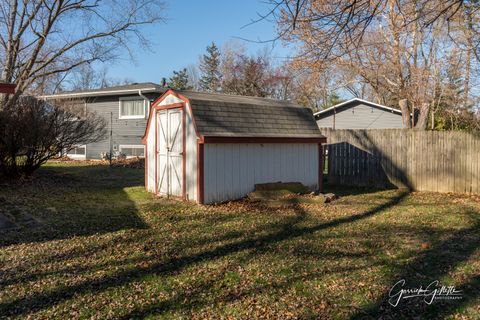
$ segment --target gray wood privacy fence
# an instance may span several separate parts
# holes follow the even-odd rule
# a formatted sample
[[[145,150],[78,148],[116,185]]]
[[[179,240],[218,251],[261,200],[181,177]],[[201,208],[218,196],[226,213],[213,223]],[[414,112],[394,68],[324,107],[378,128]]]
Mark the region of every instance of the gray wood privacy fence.
[[[449,132],[419,131],[403,129],[343,130],[320,129],[327,138],[326,148],[329,183],[345,185],[381,187],[393,186],[421,191],[469,193],[480,193],[480,137],[472,134],[461,132]]]

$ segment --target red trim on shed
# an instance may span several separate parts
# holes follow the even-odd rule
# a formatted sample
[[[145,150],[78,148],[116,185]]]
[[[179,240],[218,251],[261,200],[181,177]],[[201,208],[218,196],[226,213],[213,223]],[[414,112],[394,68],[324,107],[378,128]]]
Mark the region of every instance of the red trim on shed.
[[[9,94],[15,94],[16,84],[8,83],[0,83],[0,93]]]
[[[198,140],[197,147],[197,202],[203,205],[204,201],[204,144],[199,141]]]
[[[302,138],[277,137],[237,137],[215,136],[207,136],[202,138],[202,143],[326,143],[326,137],[318,137],[312,138],[308,137]]]
[[[151,119],[152,113],[156,113],[156,111],[166,109],[176,108],[180,108],[184,107],[185,104],[183,103],[174,103],[176,104],[162,105],[152,106],[150,111],[148,121],[147,119],[147,124],[145,132],[143,137],[142,138],[142,143],[146,145],[146,141],[148,133],[149,128],[151,123]]]
[[[155,166],[154,169],[154,194],[158,194],[158,185],[157,187],[158,179],[158,165],[157,161],[158,157],[158,147],[157,143],[158,139],[157,130],[158,125],[157,120],[158,122],[157,115],[157,111],[155,110],[150,110],[154,112],[154,117],[153,121],[155,121],[154,128],[155,128],[154,133],[154,140],[155,138],[154,145]]]
[[[196,123],[194,118],[189,99],[179,94],[175,93],[172,89],[168,89],[165,93],[152,103],[151,108],[147,122],[147,126],[144,134],[142,138],[142,141],[145,145],[150,123],[150,117],[152,112],[156,110],[172,108],[183,106],[188,106],[189,107],[192,120],[195,130],[195,132],[198,138],[202,139],[202,138],[197,129]],[[179,99],[184,101],[181,103],[175,103],[161,106],[160,103],[167,98],[170,94]]]
[[[160,105],[155,107],[156,110],[170,109],[175,108],[183,107],[184,105],[183,101],[182,103],[177,103],[165,105]]]
[[[186,97],[173,91],[172,89],[169,89],[167,92],[171,94],[177,98],[183,100],[189,107],[193,125],[195,130],[196,136],[201,139],[202,139],[202,137],[200,133],[198,131],[194,116],[191,108],[191,104],[190,100]]]
[[[152,122],[150,121],[155,121],[155,129],[154,133],[155,145],[155,175],[154,179],[155,183],[155,188],[154,193],[158,194],[158,136],[157,130],[158,124],[158,120],[157,116],[159,111],[161,110],[177,108],[181,109],[182,117],[182,136],[183,134],[182,143],[182,171],[183,175],[182,180],[182,199],[186,200],[186,140],[186,120],[184,104],[182,103],[178,103],[174,104],[161,106],[157,106],[150,111],[154,113],[154,120],[149,119],[147,126],[147,133],[148,131],[148,125]],[[148,160],[147,155],[145,158],[145,172],[147,172],[148,168],[147,162]],[[146,145],[146,138],[141,141]],[[148,177],[145,173],[147,179]],[[148,145],[145,149],[147,149]]]
[[[186,108],[182,108],[182,134],[183,138],[182,145],[183,143],[182,163],[183,166],[182,170],[183,174],[182,179],[182,196],[185,201],[186,199],[186,153],[187,155],[186,146]]]

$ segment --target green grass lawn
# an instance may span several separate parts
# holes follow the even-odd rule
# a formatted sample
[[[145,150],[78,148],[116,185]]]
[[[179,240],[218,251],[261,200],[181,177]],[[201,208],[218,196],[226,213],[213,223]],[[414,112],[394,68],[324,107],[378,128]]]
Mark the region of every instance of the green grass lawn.
[[[52,163],[46,166],[29,182],[0,184],[0,211],[16,223],[18,228],[0,233],[0,317],[43,319],[94,318],[98,319],[163,318],[280,318],[348,319],[451,318],[480,319],[480,201],[474,197],[426,193],[408,193],[399,190],[379,191],[330,187],[328,191],[336,192],[342,197],[330,204],[298,203],[279,209],[265,208],[242,201],[215,206],[202,206],[155,198],[145,192],[143,185],[143,171],[139,169]],[[405,288],[424,287],[434,280],[462,291],[462,300],[435,300],[430,306],[419,299],[402,300],[396,308],[386,302],[391,286],[401,279],[406,279]]]

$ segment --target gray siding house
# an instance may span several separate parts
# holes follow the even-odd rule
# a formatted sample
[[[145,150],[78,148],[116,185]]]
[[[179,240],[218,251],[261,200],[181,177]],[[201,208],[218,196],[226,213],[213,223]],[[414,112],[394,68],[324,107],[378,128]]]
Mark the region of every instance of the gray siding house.
[[[319,128],[346,129],[374,129],[405,128],[402,117],[401,111],[396,109],[381,105],[357,98],[355,98],[321,111],[314,114],[317,124]]]
[[[151,103],[167,90],[166,89],[154,83],[136,83],[134,84],[91,90],[67,92],[41,97],[47,100],[67,101],[77,109],[84,113],[93,112],[101,116],[106,120],[107,126],[107,134],[105,139],[96,143],[78,146],[74,149],[66,152],[69,157],[80,160],[97,159],[102,159],[102,156],[110,151],[110,143],[112,146],[113,154],[118,153],[124,154],[128,157],[145,157],[144,147],[142,140],[145,130]],[[113,134],[110,140],[110,130]]]

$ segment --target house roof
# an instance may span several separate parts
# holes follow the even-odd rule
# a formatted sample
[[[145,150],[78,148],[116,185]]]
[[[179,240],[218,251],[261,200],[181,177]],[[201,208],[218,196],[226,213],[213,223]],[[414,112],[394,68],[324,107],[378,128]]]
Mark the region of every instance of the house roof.
[[[84,97],[101,96],[123,95],[128,94],[136,94],[140,91],[143,93],[147,93],[151,92],[158,93],[164,93],[167,89],[157,84],[150,82],[146,82],[144,83],[134,83],[130,84],[96,89],[84,90],[72,91],[49,95],[42,96],[41,98],[48,99],[78,98]]]
[[[299,106],[290,102],[256,97],[241,96],[211,93],[203,93],[188,91],[179,91],[180,96],[188,98],[198,132],[205,137],[254,137],[323,138],[316,123],[311,109]]]
[[[374,103],[369,101],[358,98],[354,98],[347,101],[338,104],[326,109],[322,110],[313,114],[315,115],[313,116],[317,117],[330,112],[334,110],[334,109],[338,109],[344,107],[349,107],[349,105],[353,106],[355,102],[365,104],[374,107],[382,109],[386,111],[388,111],[396,113],[401,114],[401,110],[389,107],[379,104]]]

